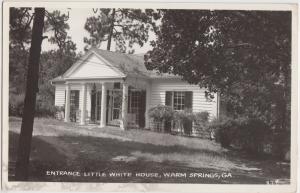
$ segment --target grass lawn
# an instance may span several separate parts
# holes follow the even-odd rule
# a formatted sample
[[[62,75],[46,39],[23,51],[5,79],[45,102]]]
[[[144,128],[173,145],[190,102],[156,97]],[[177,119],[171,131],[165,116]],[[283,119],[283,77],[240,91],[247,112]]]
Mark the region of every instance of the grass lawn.
[[[289,164],[281,164],[269,158],[252,158],[246,155],[234,151],[221,148],[219,144],[209,140],[172,135],[142,130],[134,130],[122,131],[115,127],[100,128],[96,126],[80,126],[74,123],[66,123],[52,119],[40,118],[36,118],[34,124],[33,140],[32,142],[30,162],[30,181],[37,181],[96,182],[132,182],[189,183],[239,183],[264,184],[268,181],[273,181],[279,178],[279,182],[289,183],[290,169]],[[9,126],[9,180],[14,180],[14,171],[21,120],[22,119],[11,116]],[[63,173],[57,175],[56,171],[77,172],[80,176]]]

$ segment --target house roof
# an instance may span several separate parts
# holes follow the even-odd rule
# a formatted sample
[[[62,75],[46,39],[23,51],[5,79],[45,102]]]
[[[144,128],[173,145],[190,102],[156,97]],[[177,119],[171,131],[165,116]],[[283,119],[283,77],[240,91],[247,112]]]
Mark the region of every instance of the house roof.
[[[115,67],[122,72],[127,75],[138,76],[145,77],[145,78],[149,76],[148,74],[148,70],[146,68],[144,64],[144,59],[143,55],[139,55],[127,54],[109,51],[105,50],[97,49],[94,48],[94,51],[108,61]]]
[[[57,76],[59,77],[56,77],[50,81],[55,82],[64,81],[64,78],[61,76]]]
[[[177,76],[172,74],[164,73],[159,73],[155,71],[147,70],[144,63],[144,54],[128,54],[109,51],[95,48],[91,48],[87,54],[93,52],[102,57],[106,60],[118,70],[125,74],[125,75],[130,76],[143,78],[150,79],[163,79],[176,78],[180,78]],[[64,81],[64,75],[61,75],[51,80],[51,82],[55,82]]]

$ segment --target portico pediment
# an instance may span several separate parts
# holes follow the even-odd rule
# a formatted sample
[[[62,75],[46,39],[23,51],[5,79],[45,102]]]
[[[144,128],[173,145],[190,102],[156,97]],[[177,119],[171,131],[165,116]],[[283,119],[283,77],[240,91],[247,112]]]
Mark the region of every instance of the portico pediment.
[[[125,75],[121,72],[116,69],[106,61],[99,56],[92,52],[88,54],[87,55],[87,56],[82,58],[74,65],[64,74],[65,79],[82,79],[101,78],[118,78],[125,77]]]

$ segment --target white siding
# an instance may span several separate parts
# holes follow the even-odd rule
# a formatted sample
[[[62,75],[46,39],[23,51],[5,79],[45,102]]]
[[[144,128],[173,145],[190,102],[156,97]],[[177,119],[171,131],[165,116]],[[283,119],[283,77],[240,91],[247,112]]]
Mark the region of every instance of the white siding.
[[[66,87],[64,83],[59,83],[55,84],[55,106],[64,106],[65,104],[65,89]],[[87,117],[88,118],[90,117],[91,105],[90,95],[91,91],[91,86],[89,85],[87,85],[87,92],[86,103]],[[83,99],[81,88],[82,90],[82,85],[80,84],[73,84],[69,87],[71,87],[71,90],[79,90],[79,109],[82,109],[82,97]]]
[[[200,89],[199,86],[195,85],[191,85],[185,82],[178,80],[153,80],[151,86],[151,91],[150,108],[159,104],[165,105],[165,97],[166,91],[192,91],[193,93],[192,109],[194,113],[195,112],[208,111],[210,114],[211,118],[217,116],[217,94],[216,94],[214,99],[210,102],[205,96],[205,91],[204,89]]]
[[[55,84],[55,106],[60,106],[60,107],[65,105],[65,84],[63,83],[59,83]]]
[[[81,111],[82,107],[82,103],[83,95],[82,88],[82,84],[78,83],[79,84],[71,84],[71,90],[79,90],[79,108]],[[88,83],[87,88],[86,103],[86,107],[87,113],[86,118],[89,118],[90,116],[90,107],[91,109],[90,102],[91,104],[90,99],[90,86]]]
[[[94,55],[92,55],[84,62],[73,72],[71,72],[70,76],[67,77],[69,78],[85,78],[104,77],[120,77],[120,74],[107,65],[96,56]]]

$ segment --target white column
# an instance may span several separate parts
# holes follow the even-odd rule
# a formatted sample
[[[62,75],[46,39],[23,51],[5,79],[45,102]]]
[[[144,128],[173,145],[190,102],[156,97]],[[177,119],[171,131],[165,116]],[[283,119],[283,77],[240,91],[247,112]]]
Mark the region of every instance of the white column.
[[[68,84],[66,84],[66,92],[65,107],[65,122],[70,122],[70,91],[71,93],[70,85]]]
[[[87,114],[86,112],[86,119],[87,117],[90,122],[91,114],[91,85],[89,84],[87,84],[87,95],[86,106],[87,112],[86,110]]]
[[[106,125],[106,102],[107,104],[106,100],[107,96],[106,84],[104,83],[102,83],[102,92],[101,96],[102,94],[101,99],[101,114],[100,127],[105,127]]]
[[[149,82],[146,87],[146,106],[145,110],[146,108],[145,113],[145,128],[149,128],[150,126],[150,119],[148,113],[148,111],[150,107],[151,91],[151,86]]]
[[[127,114],[128,98],[128,87],[127,83],[124,82],[123,85],[122,91],[123,89],[122,96],[122,110],[121,114],[122,120],[120,124],[120,128],[123,130],[125,130],[127,126]]]
[[[85,125],[86,119],[86,98],[87,92],[86,83],[84,83],[83,82],[81,91],[82,93],[82,98],[81,103],[82,101],[81,108],[82,108],[81,111],[81,115],[80,119],[81,117],[80,123],[81,125]]]
[[[216,116],[219,120],[220,116],[220,93],[219,92],[216,94],[217,98],[217,114]]]

